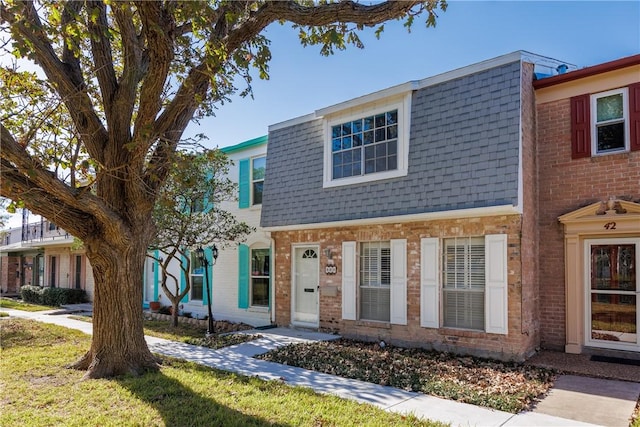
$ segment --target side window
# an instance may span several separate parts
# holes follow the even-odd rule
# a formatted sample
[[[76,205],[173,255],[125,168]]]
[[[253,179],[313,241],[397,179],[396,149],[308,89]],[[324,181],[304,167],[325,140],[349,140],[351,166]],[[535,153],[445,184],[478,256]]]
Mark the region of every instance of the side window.
[[[262,204],[262,199],[264,179],[265,175],[266,163],[266,157],[263,156],[252,159],[252,205],[258,205]]]
[[[195,251],[190,254],[190,277],[191,291],[190,289],[191,300],[196,300],[203,301],[203,285],[204,265],[199,259]]]
[[[251,279],[250,302],[251,306],[268,307],[270,298],[269,292],[270,272],[270,260],[269,249],[251,249]]]
[[[592,150],[594,155],[613,153],[617,152],[628,151],[629,147],[628,108],[628,92],[626,88],[624,88],[591,95]]]

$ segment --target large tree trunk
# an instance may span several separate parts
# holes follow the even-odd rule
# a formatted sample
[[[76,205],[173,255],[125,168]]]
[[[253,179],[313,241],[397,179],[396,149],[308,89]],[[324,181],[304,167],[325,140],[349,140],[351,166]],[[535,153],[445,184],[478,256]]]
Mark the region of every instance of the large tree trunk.
[[[147,371],[158,369],[157,359],[152,355],[144,339],[142,306],[143,292],[141,280],[147,244],[147,239],[143,232],[139,238],[124,239],[117,239],[119,243],[96,240],[89,243],[85,242],[88,257],[92,265],[95,277],[93,323],[93,337],[90,350],[78,361],[69,367],[86,371],[85,378],[96,378],[111,377],[126,374],[141,374]]]

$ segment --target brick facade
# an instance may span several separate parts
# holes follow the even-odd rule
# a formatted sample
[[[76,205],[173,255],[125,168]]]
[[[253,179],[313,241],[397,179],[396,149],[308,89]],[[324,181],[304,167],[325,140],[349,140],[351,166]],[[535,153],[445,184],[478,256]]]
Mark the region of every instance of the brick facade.
[[[537,344],[535,313],[529,305],[522,302],[537,298],[533,284],[523,284],[521,277],[523,268],[521,239],[522,219],[520,215],[502,215],[492,217],[438,220],[407,223],[271,232],[276,242],[274,278],[276,323],[281,326],[288,326],[291,322],[292,245],[299,244],[319,245],[321,255],[319,284],[320,288],[319,319],[321,330],[338,332],[344,336],[368,340],[383,340],[390,343],[508,359],[522,360],[533,352]],[[426,237],[454,237],[483,236],[489,234],[508,234],[508,335],[500,335],[447,328],[424,328],[420,326],[420,239]],[[380,322],[342,320],[342,304],[341,283],[342,261],[341,247],[343,241],[376,241],[392,239],[407,239],[407,326]],[[324,249],[330,249],[339,271],[334,275],[326,275],[323,270],[328,260]]]
[[[640,151],[577,159],[571,159],[570,108],[570,99],[561,99],[537,105],[537,135],[539,198],[538,204],[540,289],[540,315],[541,345],[546,348],[562,350],[565,344],[566,324],[564,233],[562,225],[558,221],[559,216],[596,202],[606,200],[612,197],[635,202],[640,201]]]

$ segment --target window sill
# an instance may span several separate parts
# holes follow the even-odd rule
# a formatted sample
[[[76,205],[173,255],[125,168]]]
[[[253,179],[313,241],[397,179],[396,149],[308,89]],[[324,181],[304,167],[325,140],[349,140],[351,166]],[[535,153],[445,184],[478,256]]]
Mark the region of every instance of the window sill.
[[[261,313],[269,313],[270,311],[270,309],[268,307],[252,306],[247,309],[248,312]]]
[[[373,182],[383,180],[407,176],[407,169],[398,169],[396,170],[388,171],[363,175],[352,177],[324,181],[323,188],[329,188],[352,185],[356,184]]]
[[[437,330],[443,335],[462,337],[484,337],[489,334],[484,331],[478,330],[457,328],[447,327],[442,327]]]
[[[355,326],[360,326],[373,328],[384,329],[391,329],[391,324],[388,322],[381,321],[367,320],[359,320],[355,321]]]

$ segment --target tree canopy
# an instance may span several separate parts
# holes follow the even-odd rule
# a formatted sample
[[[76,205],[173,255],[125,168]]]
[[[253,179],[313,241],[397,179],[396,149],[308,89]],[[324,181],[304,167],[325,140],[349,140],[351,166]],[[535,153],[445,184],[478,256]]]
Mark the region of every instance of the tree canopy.
[[[157,228],[157,232],[150,248],[156,250],[148,255],[157,261],[162,272],[160,284],[165,294],[173,305],[173,325],[177,327],[178,307],[185,296],[189,295],[193,285],[191,281],[192,256],[198,248],[225,247],[232,243],[242,241],[253,229],[245,223],[239,221],[226,208],[230,202],[237,201],[237,185],[229,179],[229,167],[230,161],[224,153],[217,149],[192,152],[177,151],[171,171],[159,194],[153,214],[153,218]],[[179,265],[179,277],[171,268],[172,264]],[[185,281],[182,287],[180,277]],[[212,296],[205,294],[204,299]]]
[[[19,58],[31,60],[43,74],[23,73],[10,66],[3,67],[0,106],[0,194],[51,220],[83,241],[95,276],[94,313],[94,333],[91,349],[74,367],[87,370],[87,377],[101,377],[156,368],[156,364],[143,339],[141,309],[142,291],[141,280],[146,250],[155,234],[152,212],[159,193],[173,165],[173,157],[187,125],[194,119],[211,114],[235,92],[250,93],[253,73],[264,79],[269,73],[270,42],[262,32],[271,23],[292,23],[303,45],[318,45],[324,56],[350,45],[362,47],[357,34],[366,27],[376,27],[379,35],[384,21],[403,18],[408,28],[421,15],[429,27],[436,24],[436,10],[446,10],[445,0],[407,1],[387,1],[364,4],[354,1],[241,1],[237,0],[167,1],[32,1],[0,0],[0,46]]]

